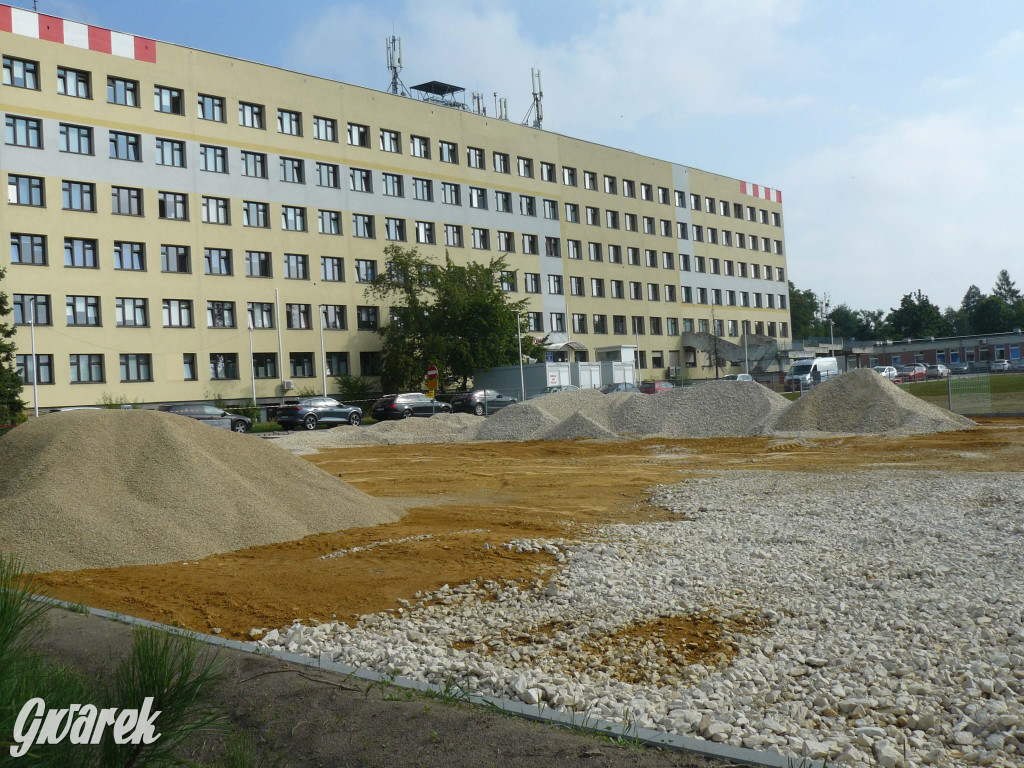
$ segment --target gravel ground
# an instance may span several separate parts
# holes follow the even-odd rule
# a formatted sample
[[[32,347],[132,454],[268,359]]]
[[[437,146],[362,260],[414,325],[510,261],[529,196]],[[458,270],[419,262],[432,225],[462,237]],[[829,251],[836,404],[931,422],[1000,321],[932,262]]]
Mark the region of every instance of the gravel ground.
[[[907,765],[1023,765],[1024,744],[1024,629],[1020,596],[1024,588],[1024,473],[949,474],[889,470],[831,475],[741,471],[657,488],[651,501],[679,514],[675,522],[604,527],[577,545],[557,541],[517,542],[519,549],[554,551],[565,567],[555,580],[523,590],[508,585],[476,584],[441,590],[397,612],[366,617],[353,629],[341,624],[285,627],[268,633],[262,643],[439,683],[459,679],[479,691],[536,704],[801,757],[826,758],[838,765],[893,767]],[[717,617],[728,626],[736,657],[720,659],[718,667],[684,663],[656,644],[636,648],[606,640],[620,628],[659,617],[695,614]]]
[[[400,519],[402,512],[395,504],[368,496],[327,473],[257,437],[211,427],[189,418],[153,411],[94,410],[68,412],[28,421],[0,439],[0,552],[17,553],[29,571],[69,570],[187,560],[264,544],[299,539],[310,534],[385,523]]]

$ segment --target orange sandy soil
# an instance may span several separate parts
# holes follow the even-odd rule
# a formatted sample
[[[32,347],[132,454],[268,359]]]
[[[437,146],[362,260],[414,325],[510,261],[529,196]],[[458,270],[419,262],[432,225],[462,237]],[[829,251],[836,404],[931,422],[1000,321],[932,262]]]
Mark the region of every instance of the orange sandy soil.
[[[407,498],[410,512],[399,523],[308,537],[302,540],[217,555],[195,562],[38,574],[43,591],[59,598],[205,632],[220,627],[223,636],[246,639],[252,627],[272,628],[290,624],[294,619],[355,621],[360,615],[398,608],[398,599],[414,600],[417,593],[476,580],[516,580],[527,586],[552,576],[558,564],[548,555],[516,555],[498,546],[514,538],[585,538],[589,525],[667,519],[666,513],[646,505],[645,490],[658,483],[676,482],[696,471],[731,470],[849,471],[859,469],[908,468],[945,471],[1019,471],[1024,469],[1024,421],[994,420],[976,430],[903,438],[861,437],[814,439],[750,438],[699,440],[591,441],[391,446],[339,449],[308,457],[310,461],[373,496]],[[620,632],[624,643],[637,636],[691,649],[687,662],[731,654],[727,621],[706,615],[665,617]],[[431,537],[381,546],[323,561],[321,555],[367,544],[424,535]]]

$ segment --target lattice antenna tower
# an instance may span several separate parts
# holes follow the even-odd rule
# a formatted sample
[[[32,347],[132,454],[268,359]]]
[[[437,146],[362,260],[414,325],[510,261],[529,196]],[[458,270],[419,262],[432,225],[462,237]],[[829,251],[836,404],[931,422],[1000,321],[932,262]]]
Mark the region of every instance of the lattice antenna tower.
[[[534,116],[532,127],[542,130],[543,116],[543,105],[542,107],[543,94],[541,82],[541,73],[540,69],[531,68],[532,93],[533,101],[522,123],[524,125],[530,124],[530,115]]]
[[[399,77],[399,73],[403,67],[402,64],[402,53],[401,38],[393,36],[386,39],[386,43],[388,66],[391,73],[391,79],[388,92],[394,95],[398,95],[409,96],[408,91]]]

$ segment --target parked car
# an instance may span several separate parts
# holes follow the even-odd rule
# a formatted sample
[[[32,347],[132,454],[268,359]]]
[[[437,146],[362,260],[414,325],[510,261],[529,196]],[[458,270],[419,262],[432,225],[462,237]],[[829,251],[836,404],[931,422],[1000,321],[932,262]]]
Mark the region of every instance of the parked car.
[[[734,374],[730,374],[723,377],[723,380],[730,381],[742,381],[753,382],[754,380],[752,376],[746,373],[738,373]]]
[[[948,378],[950,372],[948,367],[942,364],[926,365],[926,379],[932,380],[933,379],[944,379]]]
[[[969,373],[969,365],[965,362],[955,362],[957,363],[952,363],[948,366],[950,375],[964,375]]]
[[[251,419],[243,415],[230,413],[218,407],[204,404],[186,403],[172,404],[158,406],[158,410],[185,416],[202,421],[207,421],[225,419],[230,419],[230,427],[234,432],[243,433],[249,431],[252,426]]]
[[[1015,372],[1024,372],[1024,358],[1019,358],[1016,360],[1011,361],[1011,370]]]
[[[896,368],[892,366],[876,366],[872,369],[883,377],[890,381],[894,381],[898,375]]]
[[[315,397],[303,398],[294,403],[286,403],[277,410],[275,420],[285,429],[300,429],[312,430],[321,424],[339,425],[346,424],[357,426],[362,422],[362,411],[361,407],[343,404],[332,397]]]
[[[926,378],[926,366],[921,363],[903,365],[899,369],[899,380],[903,382],[911,382],[924,381]]]
[[[558,392],[565,391],[572,391],[579,390],[579,386],[568,384],[561,384],[559,385],[555,385],[549,386],[537,393],[527,398],[527,399],[531,399]]]
[[[821,357],[819,358],[806,358],[795,360],[791,366],[784,380],[784,390],[788,392],[798,392],[823,382],[830,378],[839,375],[838,362],[835,357]]]
[[[1004,359],[1005,360],[994,360],[989,363],[989,371],[993,373],[1002,372],[1007,372],[1011,370],[1010,362]]]
[[[989,364],[984,361],[972,361],[968,363],[968,373],[985,373],[989,372]]]
[[[638,387],[632,383],[628,382],[615,382],[604,385],[600,388],[600,392],[607,394],[619,392],[635,392],[639,391]]]
[[[377,400],[372,407],[371,412],[372,417],[377,420],[392,420],[413,417],[429,417],[439,413],[452,413],[452,405],[436,401],[419,392],[386,395]]]
[[[462,412],[473,413],[479,416],[487,415],[517,402],[517,398],[505,396],[496,390],[490,389],[479,389],[457,394],[451,401],[451,407],[453,412]]]
[[[662,380],[660,381],[650,381],[642,382],[639,386],[639,391],[646,394],[656,394],[662,392],[668,391],[675,388],[671,382]]]

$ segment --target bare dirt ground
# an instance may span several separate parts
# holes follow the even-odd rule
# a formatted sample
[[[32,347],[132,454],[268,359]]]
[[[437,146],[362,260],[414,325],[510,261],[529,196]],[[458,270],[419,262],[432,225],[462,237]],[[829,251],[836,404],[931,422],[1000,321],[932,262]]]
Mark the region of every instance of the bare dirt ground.
[[[308,459],[372,496],[407,498],[410,508],[406,517],[397,523],[315,536],[296,541],[217,555],[195,562],[39,574],[38,581],[55,597],[204,632],[218,628],[223,636],[247,640],[251,627],[273,628],[300,621],[340,619],[351,623],[364,614],[397,609],[399,600],[415,600],[416,594],[475,580],[514,580],[527,584],[554,571],[555,558],[542,554],[516,554],[497,546],[514,538],[573,538],[585,535],[587,525],[663,519],[666,514],[646,504],[645,490],[658,483],[676,482],[695,472],[781,470],[808,472],[900,467],[946,471],[1019,471],[1024,465],[1024,421],[996,420],[975,430],[909,437],[753,438],[619,442],[592,441],[392,446],[325,451]],[[668,636],[689,648],[687,663],[732,650],[717,640],[722,628],[682,616],[674,626],[656,625],[625,629],[635,635]],[[358,547],[367,549],[321,560],[322,555]]]

